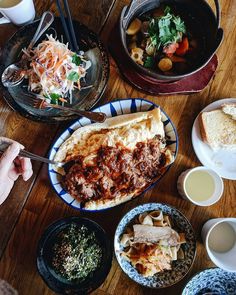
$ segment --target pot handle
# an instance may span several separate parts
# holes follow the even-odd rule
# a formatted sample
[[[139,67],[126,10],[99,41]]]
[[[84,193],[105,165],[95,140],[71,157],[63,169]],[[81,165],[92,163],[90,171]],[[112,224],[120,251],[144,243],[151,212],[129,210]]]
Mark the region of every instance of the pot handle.
[[[148,0],[131,0],[130,4],[129,5],[125,11],[124,14],[122,24],[123,22],[123,28],[125,28],[128,17],[132,12],[132,11],[136,10],[137,6],[138,8],[139,6],[145,4],[143,3],[150,1]]]
[[[221,11],[219,0],[214,0],[215,5],[216,9],[216,13],[217,27],[220,28],[220,23],[221,15],[220,11]]]

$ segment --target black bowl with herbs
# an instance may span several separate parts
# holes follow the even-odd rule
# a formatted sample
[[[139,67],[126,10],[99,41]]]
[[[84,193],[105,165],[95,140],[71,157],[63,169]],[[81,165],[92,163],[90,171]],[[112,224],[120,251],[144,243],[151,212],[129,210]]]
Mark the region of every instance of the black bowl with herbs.
[[[141,1],[137,0],[132,0],[129,6],[125,6],[122,11],[120,19],[120,31],[121,39],[124,51],[134,69],[140,73],[160,81],[169,82],[179,80],[193,74],[203,68],[210,60],[223,40],[223,31],[220,27],[220,9],[218,0],[215,0],[216,12],[216,16],[205,0],[145,0]]]
[[[37,255],[37,266],[39,273],[47,285],[55,292],[61,294],[87,294],[98,288],[104,281],[110,271],[112,260],[112,251],[111,244],[104,230],[96,223],[89,219],[77,217],[69,217],[55,222],[48,227],[39,241]]]

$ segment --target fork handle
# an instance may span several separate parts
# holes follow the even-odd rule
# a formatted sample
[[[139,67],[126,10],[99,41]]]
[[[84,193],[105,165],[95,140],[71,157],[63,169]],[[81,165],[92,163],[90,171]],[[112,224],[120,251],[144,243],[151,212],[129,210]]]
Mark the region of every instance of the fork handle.
[[[73,108],[61,106],[59,105],[51,104],[47,103],[47,106],[50,107],[62,110],[71,112],[72,113],[78,114],[80,116],[86,117],[92,121],[101,123],[105,121],[106,119],[106,114],[101,112],[95,112],[79,110]]]
[[[39,156],[30,152],[24,150],[20,150],[20,151],[19,155],[23,157],[29,158],[33,160],[49,164],[54,164],[54,165],[58,164],[58,163],[54,161],[44,157]]]
[[[56,164],[58,163],[52,160],[50,160],[47,158],[42,157],[32,153],[25,150],[21,149],[19,153],[20,156],[32,159],[33,160],[34,160],[49,164]],[[6,142],[2,142],[0,145],[0,153],[2,153],[7,149],[10,144],[11,146],[11,143]]]

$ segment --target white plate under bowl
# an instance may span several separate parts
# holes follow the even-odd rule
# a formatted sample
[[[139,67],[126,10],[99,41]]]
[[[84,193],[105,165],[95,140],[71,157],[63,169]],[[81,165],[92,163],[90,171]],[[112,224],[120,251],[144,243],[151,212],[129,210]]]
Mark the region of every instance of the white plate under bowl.
[[[200,162],[205,166],[212,169],[218,173],[221,177],[227,179],[236,180],[236,150],[230,150],[222,149],[215,151],[211,149],[209,145],[202,141],[200,132],[199,121],[199,115],[198,115],[193,125],[192,132],[192,144],[195,152]],[[206,107],[201,111],[211,111],[220,108],[222,104],[229,103],[236,103],[236,98],[229,98],[227,99],[223,99],[213,102]]]

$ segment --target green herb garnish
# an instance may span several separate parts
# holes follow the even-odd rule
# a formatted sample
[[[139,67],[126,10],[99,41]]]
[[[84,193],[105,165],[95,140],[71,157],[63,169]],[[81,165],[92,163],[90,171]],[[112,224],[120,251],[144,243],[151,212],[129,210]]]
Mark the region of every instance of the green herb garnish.
[[[61,96],[59,94],[55,93],[50,93],[52,94],[48,94],[50,95],[45,97],[52,99],[51,100],[50,104],[51,103],[54,104],[58,104],[58,100]]]
[[[164,13],[165,15],[171,12],[171,8],[168,6],[166,6],[164,10]]]
[[[151,56],[147,56],[144,62],[144,67],[149,68],[153,68],[155,63],[155,61],[153,57]]]
[[[80,57],[76,54],[75,53],[72,57],[72,62],[78,66],[80,65],[82,61]]]
[[[102,257],[102,249],[96,237],[94,232],[91,232],[88,228],[83,225],[78,227],[76,224],[71,224],[67,229],[58,234],[57,240],[53,246],[52,251],[53,249],[52,265],[56,273],[60,275],[66,279],[70,281],[82,281],[89,277],[91,277],[94,271],[101,265]]]
[[[155,18],[152,18],[149,23],[149,27],[148,32],[150,37],[149,44],[149,45],[156,46],[157,50],[158,48],[167,46],[169,44],[179,42],[182,40],[182,34],[186,33],[186,27],[184,21],[182,21],[180,17],[175,15],[171,13],[171,10],[169,6],[167,6],[164,11],[164,16],[159,17]]]
[[[71,71],[67,77],[67,79],[74,82],[78,81],[79,77],[79,74],[77,72],[73,71],[72,72]]]

